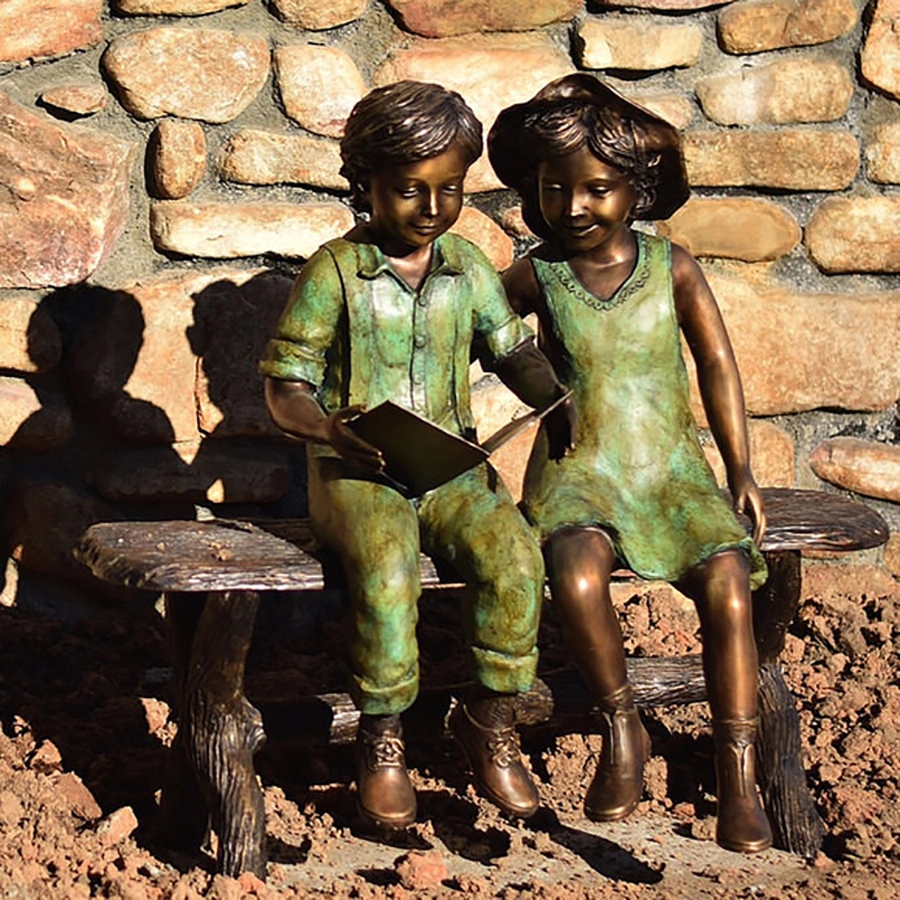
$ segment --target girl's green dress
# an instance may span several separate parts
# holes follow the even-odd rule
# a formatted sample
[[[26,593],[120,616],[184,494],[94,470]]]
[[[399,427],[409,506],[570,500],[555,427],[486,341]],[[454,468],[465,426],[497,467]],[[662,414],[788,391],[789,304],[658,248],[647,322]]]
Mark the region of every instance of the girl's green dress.
[[[766,578],[765,563],[719,489],[698,441],[697,427],[690,410],[688,381],[674,306],[670,241],[635,232],[639,252],[633,272],[608,300],[599,299],[580,284],[566,261],[545,244],[530,255],[546,308],[541,319],[541,340],[562,381],[572,387],[579,416],[576,450],[557,463],[548,459],[546,435],[540,434],[527,466],[522,509],[544,538],[566,526],[599,526],[609,533],[620,560],[642,577],[672,581],[719,550],[740,547],[751,561],[751,586],[758,587]]]

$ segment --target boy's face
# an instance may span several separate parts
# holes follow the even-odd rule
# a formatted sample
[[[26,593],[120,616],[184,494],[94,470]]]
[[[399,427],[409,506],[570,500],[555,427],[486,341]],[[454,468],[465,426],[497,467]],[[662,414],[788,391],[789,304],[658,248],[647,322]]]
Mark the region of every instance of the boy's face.
[[[540,210],[547,224],[568,253],[583,254],[601,246],[627,224],[630,213],[636,201],[636,195],[627,175],[595,157],[588,148],[582,147],[577,151],[539,163],[538,184]]]
[[[366,195],[371,207],[371,228],[387,256],[402,257],[428,245],[455,223],[461,211],[463,199],[463,183],[466,172],[466,158],[461,146],[454,144],[441,154],[425,160],[381,169],[372,175]]]

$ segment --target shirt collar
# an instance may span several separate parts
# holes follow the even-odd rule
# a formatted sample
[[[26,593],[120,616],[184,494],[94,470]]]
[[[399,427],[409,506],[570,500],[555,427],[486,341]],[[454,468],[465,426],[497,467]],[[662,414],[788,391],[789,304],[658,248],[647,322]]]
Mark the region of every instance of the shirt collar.
[[[434,241],[434,248],[429,275],[439,274],[460,275],[465,271],[454,241],[445,241],[445,236],[441,235]],[[361,243],[357,245],[358,261],[358,276],[367,279],[374,279],[385,273],[396,276],[394,270],[390,266],[382,250],[375,243]]]

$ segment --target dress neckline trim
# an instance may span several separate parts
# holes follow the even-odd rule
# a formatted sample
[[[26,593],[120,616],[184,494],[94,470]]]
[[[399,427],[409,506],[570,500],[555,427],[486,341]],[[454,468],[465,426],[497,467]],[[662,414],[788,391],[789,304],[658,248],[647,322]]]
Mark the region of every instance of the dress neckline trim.
[[[560,260],[554,263],[549,263],[548,269],[569,294],[592,308],[603,311],[622,305],[643,288],[649,278],[650,270],[645,234],[636,230],[634,234],[637,246],[637,252],[635,262],[631,272],[617,289],[607,298],[599,297],[582,284],[575,274],[567,260]]]

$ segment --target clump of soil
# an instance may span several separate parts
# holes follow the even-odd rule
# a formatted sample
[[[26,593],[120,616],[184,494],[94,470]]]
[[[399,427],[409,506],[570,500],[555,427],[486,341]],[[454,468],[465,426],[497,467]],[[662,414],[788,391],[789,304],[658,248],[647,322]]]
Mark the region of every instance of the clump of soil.
[[[647,711],[644,716],[654,744],[644,801],[628,823],[594,826],[580,815],[581,800],[601,746],[597,734],[561,733],[546,727],[525,730],[524,747],[540,785],[544,807],[530,823],[512,822],[474,795],[455,746],[435,729],[410,729],[408,756],[419,798],[419,820],[409,832],[391,837],[367,832],[356,819],[350,786],[353,776],[352,750],[313,742],[303,735],[299,696],[343,690],[340,620],[330,616],[313,628],[284,600],[265,601],[248,669],[248,695],[265,713],[270,745],[256,758],[266,794],[269,870],[266,884],[247,874],[236,880],[213,875],[212,856],[182,857],[169,853],[158,830],[158,799],[166,753],[176,729],[163,624],[151,604],[132,605],[71,625],[18,610],[0,610],[0,895],[38,900],[103,897],[127,900],[224,900],[316,897],[361,898],[465,897],[532,900],[708,897],[833,898],[894,898],[900,889],[900,780],[897,773],[900,718],[900,598],[823,590],[804,601],[783,655],[788,682],[797,698],[810,787],[828,831],[822,853],[812,862],[773,850],[751,858],[725,852],[714,844],[714,777],[706,705]],[[624,595],[621,611],[630,652],[641,656],[699,651],[693,611],[652,588],[639,597]],[[466,677],[459,617],[444,604],[424,602],[421,632],[424,683],[452,683]],[[552,668],[567,659],[550,620],[543,628],[544,664]]]

